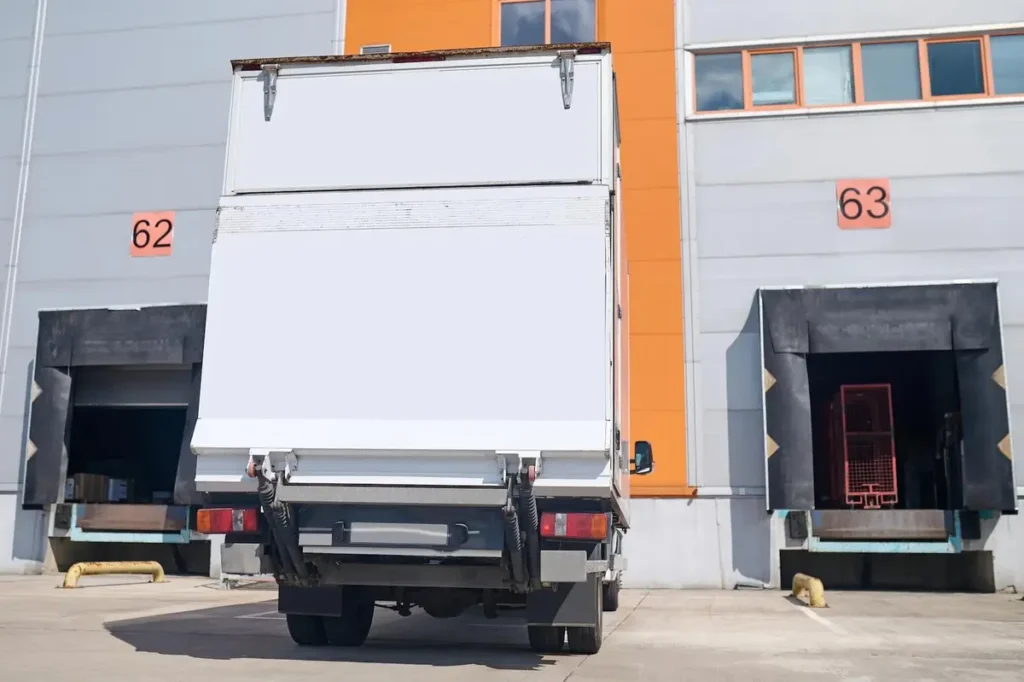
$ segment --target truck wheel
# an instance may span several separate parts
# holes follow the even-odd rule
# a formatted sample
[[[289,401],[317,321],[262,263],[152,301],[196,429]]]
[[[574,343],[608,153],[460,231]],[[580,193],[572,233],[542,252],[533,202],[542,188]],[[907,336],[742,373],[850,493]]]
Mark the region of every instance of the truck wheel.
[[[612,581],[603,585],[603,610],[606,612],[614,612],[618,610],[619,606],[619,597],[622,581],[621,574]]]
[[[374,612],[374,602],[365,598],[357,588],[344,588],[342,600],[342,615],[334,617],[324,617],[323,622],[327,642],[333,646],[346,647],[354,647],[361,646],[367,638],[372,624]]]
[[[551,654],[560,652],[564,646],[566,635],[566,628],[557,626],[540,626],[532,625],[528,627],[528,636],[531,647],[535,652],[540,653]]]
[[[293,614],[287,614],[286,618],[288,631],[294,642],[301,646],[321,646],[327,644],[327,639],[323,617]]]
[[[598,653],[602,645],[603,605],[603,595],[604,589],[599,585],[597,595],[596,622],[594,627],[567,627],[568,643],[570,653],[590,655]]]

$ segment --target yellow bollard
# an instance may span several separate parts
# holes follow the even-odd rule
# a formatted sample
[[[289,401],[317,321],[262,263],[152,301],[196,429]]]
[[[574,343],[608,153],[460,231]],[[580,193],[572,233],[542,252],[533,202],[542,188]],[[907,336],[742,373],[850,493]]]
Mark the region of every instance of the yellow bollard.
[[[80,562],[75,564],[67,571],[62,588],[67,589],[77,588],[79,580],[83,575],[147,574],[152,576],[152,583],[159,583],[166,582],[164,571],[161,565],[154,561],[127,561],[125,562]]]
[[[803,574],[799,573],[793,576],[792,596],[798,598],[802,596],[804,592],[807,592],[809,597],[809,607],[814,608],[826,608],[827,606],[824,595],[824,588],[822,583],[819,579]]]

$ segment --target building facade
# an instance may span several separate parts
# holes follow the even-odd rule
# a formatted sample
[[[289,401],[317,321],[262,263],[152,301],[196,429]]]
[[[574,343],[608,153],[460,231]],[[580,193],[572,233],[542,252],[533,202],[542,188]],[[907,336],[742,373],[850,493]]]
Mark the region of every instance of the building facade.
[[[627,539],[628,582],[637,586],[730,588],[739,583],[780,583],[780,550],[794,546],[782,512],[769,501],[762,348],[759,290],[766,287],[998,280],[1005,377],[1024,365],[1024,237],[1018,225],[1024,210],[1024,1],[896,3],[708,0],[325,0],[140,3],[123,0],[8,0],[0,11],[0,53],[8,66],[0,75],[0,244],[7,245],[0,344],[0,571],[36,570],[45,552],[46,512],[22,509],[31,369],[36,352],[38,310],[204,302],[215,211],[222,184],[232,58],[453,48],[601,40],[612,42],[621,117],[623,192],[631,282],[631,432],[655,447],[656,472],[634,481],[634,527]],[[996,588],[1024,583],[1024,522],[993,509],[964,548],[987,553]],[[134,258],[129,252],[133,213],[175,210],[174,251],[169,258]],[[1024,391],[1009,400],[1018,443],[1024,442]],[[1024,475],[1018,466],[1012,495],[1024,495]]]

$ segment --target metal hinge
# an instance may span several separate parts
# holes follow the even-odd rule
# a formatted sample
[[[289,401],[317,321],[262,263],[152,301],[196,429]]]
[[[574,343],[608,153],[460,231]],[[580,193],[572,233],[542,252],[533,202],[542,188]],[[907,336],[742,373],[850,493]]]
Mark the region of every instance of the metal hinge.
[[[621,305],[617,305],[617,315],[618,319],[622,319],[622,309]]]
[[[259,78],[263,83],[264,105],[264,113],[265,121],[270,121],[272,114],[277,92],[277,82],[279,71],[279,64],[267,64],[262,67]]]
[[[576,52],[571,50],[558,51],[559,69],[563,104],[565,109],[571,108],[574,80],[574,67]]]

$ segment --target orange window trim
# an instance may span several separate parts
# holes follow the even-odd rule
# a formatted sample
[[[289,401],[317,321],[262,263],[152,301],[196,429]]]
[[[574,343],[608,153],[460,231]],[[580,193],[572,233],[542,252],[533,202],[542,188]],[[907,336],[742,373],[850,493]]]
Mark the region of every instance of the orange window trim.
[[[741,54],[744,103],[742,110],[717,110],[701,111],[696,109],[697,89],[694,64],[692,90],[695,115],[726,115],[752,111],[792,110],[810,108],[847,108],[868,105],[898,104],[923,101],[959,101],[1006,97],[1021,97],[1020,93],[997,95],[995,91],[994,67],[992,56],[991,38],[1010,35],[1024,35],[1022,31],[1015,30],[988,34],[973,35],[969,34],[936,38],[918,37],[898,37],[858,41],[829,42],[766,48],[734,49],[724,48],[695,53],[694,57],[716,54]],[[920,98],[909,100],[865,101],[865,93],[862,46],[866,45],[916,43],[918,52]],[[929,44],[975,42],[980,45],[984,92],[976,94],[936,96],[932,94],[927,49]],[[806,84],[804,78],[804,50],[821,47],[849,47],[851,51],[851,61],[854,84],[854,103],[842,104],[808,105],[806,101]],[[794,57],[794,71],[796,78],[795,104],[753,105],[751,56],[774,53],[792,53]]]
[[[993,91],[988,77],[989,65],[990,60],[985,50],[986,42],[981,36],[967,37],[946,38],[938,39],[921,39],[920,44],[922,87],[922,93],[927,92],[926,100],[933,101],[966,100],[984,98],[990,96]],[[983,92],[976,94],[935,96],[931,94],[930,67],[928,59],[928,46],[933,44],[954,43],[971,43],[971,42],[980,44],[981,67],[983,79]]]
[[[798,55],[800,48],[792,47],[784,48],[762,49],[744,51],[743,66],[744,96],[745,109],[764,111],[799,108],[802,106],[801,100],[802,84],[801,70]],[[772,54],[790,54],[793,60],[794,80],[793,103],[788,103],[772,105],[754,105],[753,100],[753,88],[752,65],[753,57]]]

